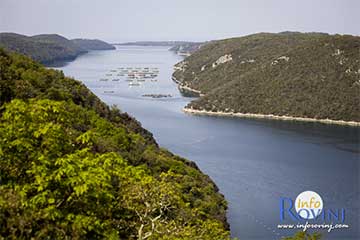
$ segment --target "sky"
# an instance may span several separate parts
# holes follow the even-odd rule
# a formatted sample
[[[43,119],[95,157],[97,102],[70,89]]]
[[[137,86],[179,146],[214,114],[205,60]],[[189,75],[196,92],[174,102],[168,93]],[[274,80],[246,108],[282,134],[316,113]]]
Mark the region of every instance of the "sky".
[[[275,32],[288,31],[337,33],[342,34],[360,35],[360,0],[0,0],[0,32],[14,32],[27,35],[31,35],[47,33],[56,33],[69,38],[98,38],[112,43],[145,40],[177,40],[198,41],[213,40],[246,35],[261,32]]]

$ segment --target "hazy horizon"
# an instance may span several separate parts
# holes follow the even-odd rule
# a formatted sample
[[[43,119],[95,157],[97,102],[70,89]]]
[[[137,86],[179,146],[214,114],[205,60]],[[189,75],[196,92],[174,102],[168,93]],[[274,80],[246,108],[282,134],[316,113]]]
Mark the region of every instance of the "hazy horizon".
[[[101,39],[113,43],[136,41],[204,41],[235,37],[261,32],[279,32],[288,31],[311,32],[322,32],[332,34],[341,34],[360,35],[360,29],[357,25],[360,20],[358,12],[360,8],[360,0],[305,0],[298,2],[287,0],[229,0],[220,2],[215,0],[182,1],[176,0],[171,1],[161,0],[148,1],[132,0],[108,0],[100,1],[70,0],[65,5],[63,0],[35,0],[31,1],[23,0],[0,0],[0,32],[13,32],[26,35],[49,34],[55,33],[71,39],[76,38],[82,38]]]

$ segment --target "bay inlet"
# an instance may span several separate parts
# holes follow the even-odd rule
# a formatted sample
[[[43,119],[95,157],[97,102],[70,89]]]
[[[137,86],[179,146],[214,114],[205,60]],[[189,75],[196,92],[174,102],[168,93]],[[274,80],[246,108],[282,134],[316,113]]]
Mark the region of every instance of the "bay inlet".
[[[107,104],[114,105],[134,116],[147,129],[153,133],[155,138],[160,145],[181,156],[196,162],[200,169],[213,179],[229,203],[228,218],[231,228],[232,236],[245,240],[258,239],[276,239],[294,233],[294,230],[278,229],[279,220],[279,201],[281,197],[295,198],[301,191],[312,190],[322,195],[326,208],[347,208],[346,222],[352,227],[345,230],[334,231],[329,234],[324,233],[324,239],[358,239],[359,235],[360,191],[360,154],[360,128],[337,125],[329,125],[313,122],[303,122],[279,121],[266,119],[226,118],[219,116],[186,115],[181,110],[194,98],[182,96],[172,79],[173,65],[184,58],[171,52],[165,47],[122,46],[112,51],[92,51],[59,68],[67,75],[80,80]],[[157,81],[147,81],[131,87],[124,77],[119,77],[119,81],[100,81],[113,69],[120,68],[159,68]],[[164,95],[172,97],[160,98],[150,98],[143,95]]]

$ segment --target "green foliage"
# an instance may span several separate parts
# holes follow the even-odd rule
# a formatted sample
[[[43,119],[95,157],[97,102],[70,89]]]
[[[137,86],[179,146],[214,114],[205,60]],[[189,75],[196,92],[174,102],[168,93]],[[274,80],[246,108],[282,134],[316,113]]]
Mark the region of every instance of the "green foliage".
[[[352,121],[360,121],[360,62],[359,58],[360,44],[360,38],[353,36],[330,35],[317,33],[283,33],[277,34],[261,33],[244,37],[215,41],[205,45],[185,60],[186,66],[184,71],[178,69],[173,76],[183,84],[200,91],[206,95],[192,102],[187,106],[200,110],[213,111],[285,115],[289,116]],[[213,63],[226,54],[231,54],[231,61],[212,67]]]
[[[1,95],[0,118],[0,196],[0,237],[8,239],[212,239],[229,239],[225,216],[226,202],[210,178],[199,171],[194,163],[173,155],[151,141],[136,121],[120,112],[116,107],[109,108],[80,83],[72,79],[65,78],[61,72],[46,69],[28,59],[15,54],[10,55],[0,49],[0,91]]]
[[[93,109],[101,116],[106,118],[111,121],[125,126],[129,131],[133,131],[141,134],[149,143],[156,144],[151,133],[141,127],[141,124],[127,114],[121,112],[117,109],[111,109],[96,96],[84,85],[80,82],[70,78],[65,77],[62,72],[45,68],[39,64],[23,56],[16,54],[9,54],[0,48],[0,106],[14,98],[26,99],[31,98],[71,101],[88,109]]]
[[[221,204],[226,207],[220,195],[217,196],[213,185],[203,180],[203,176],[196,170],[170,158],[167,154],[148,148],[143,156],[137,158],[147,159],[137,167],[128,164],[134,161],[133,150],[139,147],[141,137],[135,134],[129,135],[124,128],[117,127],[107,120],[100,117],[93,111],[85,109],[70,102],[61,102],[49,100],[30,100],[26,102],[19,100],[14,100],[5,105],[0,121],[0,174],[1,178],[0,197],[0,235],[26,239],[33,237],[38,238],[67,238],[78,239],[90,236],[97,239],[120,237],[144,239],[176,239],[180,236],[196,236],[200,230],[204,236],[221,233],[219,236],[228,236],[228,232],[224,230],[224,226],[215,216]],[[207,201],[211,201],[220,205],[208,206]],[[142,164],[149,166],[156,166],[154,170]],[[161,168],[162,162],[167,162]],[[175,168],[170,164],[172,160]]]

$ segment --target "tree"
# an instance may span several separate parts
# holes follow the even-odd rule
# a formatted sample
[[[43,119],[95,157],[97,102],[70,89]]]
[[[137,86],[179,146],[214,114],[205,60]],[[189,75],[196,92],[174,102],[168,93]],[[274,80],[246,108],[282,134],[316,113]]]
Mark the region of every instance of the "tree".
[[[221,222],[203,214],[199,215],[199,211],[183,192],[184,184],[179,179],[184,180],[184,176],[169,169],[153,177],[145,166],[131,166],[126,159],[131,146],[139,141],[139,135],[129,134],[123,128],[115,126],[92,111],[85,109],[70,102],[60,102],[49,100],[38,100],[32,99],[27,102],[20,100],[14,100],[4,106],[0,121],[0,174],[1,178],[0,193],[0,236],[19,239],[41,238],[56,239],[142,239],[195,239],[196,235],[207,239],[211,236],[216,239],[226,239],[229,235]],[[149,154],[158,159],[167,158],[154,152]],[[181,171],[185,171],[183,165]]]

